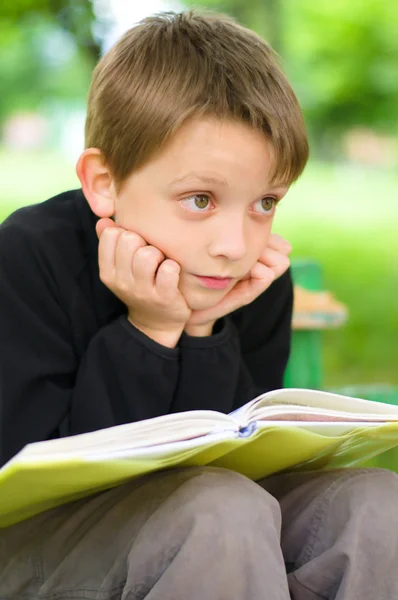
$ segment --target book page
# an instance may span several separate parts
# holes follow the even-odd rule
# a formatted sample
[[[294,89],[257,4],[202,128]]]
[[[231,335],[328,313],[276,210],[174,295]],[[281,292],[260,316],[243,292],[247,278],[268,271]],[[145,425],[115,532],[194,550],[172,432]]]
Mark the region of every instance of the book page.
[[[77,456],[82,457],[95,452],[113,452],[120,453],[125,451],[200,438],[214,432],[221,431],[237,431],[237,426],[229,416],[215,411],[192,411],[166,415],[146,420],[108,428],[101,430],[53,440],[29,444],[16,455],[15,459],[24,458],[31,460],[36,457],[43,459],[47,456],[52,459],[56,456]]]
[[[383,422],[398,421],[398,406],[382,403],[369,401],[336,394],[316,390],[296,389],[292,388],[269,392],[258,397],[246,405],[239,414],[240,418],[247,421],[275,419],[294,420],[315,420],[344,421],[355,420],[359,422]]]
[[[278,421],[306,421],[329,422],[335,422],[339,421],[344,422],[377,422],[381,423],[394,421],[398,421],[398,415],[371,414],[355,413],[347,411],[338,411],[338,410],[308,407],[290,404],[292,405],[278,405],[261,407],[256,410],[257,420],[266,420],[267,422]]]

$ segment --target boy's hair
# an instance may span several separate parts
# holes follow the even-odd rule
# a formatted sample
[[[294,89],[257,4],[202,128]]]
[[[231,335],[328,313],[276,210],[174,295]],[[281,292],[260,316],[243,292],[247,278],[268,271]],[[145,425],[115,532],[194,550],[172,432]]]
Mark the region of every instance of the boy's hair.
[[[126,33],[101,59],[95,69],[89,94],[85,134],[85,147],[98,147],[101,151],[119,187],[130,173],[147,162],[188,118],[207,116],[243,122],[264,133],[272,145],[274,156],[273,181],[289,184],[296,180],[302,172],[308,158],[308,142],[301,111],[295,95],[277,62],[277,56],[267,43],[252,31],[243,27],[230,17],[210,12],[189,11],[180,13],[164,13],[146,18]]]

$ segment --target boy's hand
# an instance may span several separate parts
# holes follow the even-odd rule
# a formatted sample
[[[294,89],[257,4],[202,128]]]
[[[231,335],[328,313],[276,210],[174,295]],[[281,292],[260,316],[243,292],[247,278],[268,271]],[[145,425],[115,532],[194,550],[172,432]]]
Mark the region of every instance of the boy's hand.
[[[194,336],[196,331],[206,330],[206,328],[212,328],[216,320],[230,313],[244,305],[249,304],[269,287],[273,281],[286,272],[290,265],[290,261],[288,256],[291,251],[291,245],[283,238],[277,234],[271,234],[268,244],[258,261],[253,267],[250,272],[243,277],[218,304],[211,308],[201,311],[192,311],[191,315],[185,326],[185,332]]]
[[[173,348],[177,343],[191,312],[183,296],[178,288],[180,268],[178,263],[165,257],[159,249],[148,245],[142,237],[117,226],[112,220],[103,218],[97,222],[96,229],[99,240],[98,255],[99,259],[100,279],[128,308],[128,318],[133,325],[157,342]]]

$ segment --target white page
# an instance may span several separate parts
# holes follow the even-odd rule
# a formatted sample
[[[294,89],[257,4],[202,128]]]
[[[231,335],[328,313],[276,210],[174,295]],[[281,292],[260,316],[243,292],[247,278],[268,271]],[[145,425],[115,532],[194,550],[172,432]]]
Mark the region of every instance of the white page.
[[[12,461],[27,457],[36,458],[42,458],[46,456],[77,455],[82,456],[97,451],[121,451],[146,447],[200,437],[215,431],[226,430],[236,430],[237,426],[229,416],[215,411],[191,411],[187,413],[177,413],[146,420],[113,427],[69,437],[29,444],[14,457]]]
[[[356,421],[364,423],[375,421],[380,423],[389,422],[398,422],[398,414],[391,414],[363,413],[344,411],[322,408],[317,408],[292,404],[288,404],[282,405],[276,404],[272,405],[258,407],[254,412],[258,420],[273,422],[273,420],[289,420],[294,422],[306,420],[309,421]]]
[[[277,405],[301,405],[304,407],[310,407],[324,409],[329,409],[357,414],[372,415],[384,415],[386,419],[398,419],[398,407],[390,404],[376,402],[315,390],[288,388],[287,389],[277,390],[261,395],[248,404],[246,410],[244,407],[239,417],[248,420],[256,420],[261,418],[261,411],[262,407]]]
[[[178,451],[185,451],[193,448],[205,446],[220,441],[237,438],[237,430],[231,430],[218,431],[194,438],[169,443],[135,448],[131,447],[120,447],[116,449],[109,447],[97,447],[85,448],[84,451],[76,450],[68,452],[57,453],[57,452],[40,456],[40,463],[81,459],[90,462],[94,462],[112,459],[138,459],[143,461],[148,460],[164,459]],[[19,455],[19,463],[30,464],[37,462],[38,456],[34,454],[24,453]],[[12,461],[6,464],[10,465]]]
[[[167,458],[167,456],[172,455],[176,452],[180,452],[212,444],[220,441],[224,441],[230,439],[235,439],[237,436],[237,432],[232,430],[223,430],[225,431],[214,432],[198,438],[181,441],[171,442],[167,444],[158,445],[135,449],[111,452],[100,452],[88,454],[85,459],[91,461],[96,461],[108,458],[135,459],[139,459],[143,460],[147,459],[154,460],[158,458]]]

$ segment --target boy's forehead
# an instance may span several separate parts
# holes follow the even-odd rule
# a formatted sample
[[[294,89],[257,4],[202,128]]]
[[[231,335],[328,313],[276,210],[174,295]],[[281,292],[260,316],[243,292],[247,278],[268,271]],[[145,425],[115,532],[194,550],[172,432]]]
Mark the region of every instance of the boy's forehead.
[[[288,188],[284,181],[272,181],[275,170],[275,154],[271,143],[262,132],[256,130],[241,122],[227,121],[210,117],[204,117],[183,123],[147,164],[149,171],[144,168],[144,172],[171,188],[180,188],[185,185],[196,184],[226,188],[235,186],[259,189],[267,187],[278,188]]]
[[[270,142],[262,132],[254,130],[243,123],[219,120],[214,118],[204,118],[182,125],[168,141],[160,154],[171,162],[182,163],[188,167],[190,171],[196,170],[198,165],[203,165],[207,170],[211,168],[213,161],[231,163],[239,163],[246,159],[257,162],[265,161],[268,165],[273,159],[273,151]]]

